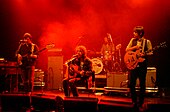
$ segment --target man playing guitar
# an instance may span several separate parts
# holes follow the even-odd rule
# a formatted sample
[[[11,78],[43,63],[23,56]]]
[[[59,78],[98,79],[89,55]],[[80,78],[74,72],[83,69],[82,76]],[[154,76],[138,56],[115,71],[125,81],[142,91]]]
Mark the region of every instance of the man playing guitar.
[[[18,64],[21,68],[21,73],[22,71],[21,75],[23,80],[24,86],[24,92],[28,93],[29,95],[30,93],[29,99],[30,97],[30,108],[29,106],[28,111],[32,111],[33,110],[32,103],[32,95],[34,84],[34,79],[35,69],[36,61],[38,57],[38,54],[36,53],[39,49],[37,45],[32,42],[32,35],[29,33],[25,33],[23,37],[23,40],[20,40],[20,44],[16,52],[16,55],[18,60]]]
[[[133,32],[134,38],[132,38],[126,48],[126,52],[125,57],[124,57],[126,61],[124,62],[128,65],[127,67],[129,71],[129,76],[130,86],[129,84],[130,90],[132,101],[133,103],[135,108],[142,107],[144,102],[145,89],[146,75],[147,71],[147,67],[148,59],[147,60],[148,55],[152,55],[153,54],[152,49],[152,45],[150,41],[150,40],[144,38],[144,31],[143,26],[136,26]],[[138,77],[139,78],[140,86],[139,102],[137,99],[137,94],[135,89],[136,85],[136,81]],[[136,52],[135,56],[132,57],[132,59],[128,59],[128,54],[134,54],[131,52]],[[133,63],[134,62],[136,63]]]
[[[22,76],[24,83],[23,81],[24,85],[24,91],[27,92],[31,92],[33,91],[34,77],[34,73],[36,61],[37,57],[38,59],[38,54],[33,54],[39,50],[38,46],[32,42],[32,37],[30,33],[25,33],[23,37],[23,39],[24,40],[20,41],[20,44],[16,52],[17,60],[18,58],[18,63],[21,68],[22,72]]]
[[[94,72],[92,69],[92,61],[85,55],[87,54],[85,46],[77,46],[76,49],[76,55],[73,55],[73,56],[70,60],[66,61],[65,65],[67,66],[66,73],[66,77],[63,81],[63,85],[64,91],[65,96],[70,96],[70,89],[73,95],[74,96],[78,96],[78,92],[76,87],[79,85],[80,86],[86,86],[84,87],[88,88],[92,85],[92,81],[94,84],[94,77],[95,79]]]

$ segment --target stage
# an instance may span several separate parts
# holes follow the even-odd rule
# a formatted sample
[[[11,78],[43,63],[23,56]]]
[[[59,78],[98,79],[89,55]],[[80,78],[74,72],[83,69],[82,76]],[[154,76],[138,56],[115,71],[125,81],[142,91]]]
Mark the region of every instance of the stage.
[[[98,112],[112,112],[110,111],[119,112],[136,112],[131,101],[130,94],[128,86],[128,77],[127,73],[117,72],[110,73],[106,74],[95,74],[95,87],[88,89],[84,87],[77,87],[79,91],[79,97],[65,97],[63,92],[61,80],[59,82],[57,74],[50,83],[46,83],[46,87],[44,81],[40,82],[39,80],[35,80],[34,85],[34,91],[31,93],[25,93],[21,91],[23,91],[23,87],[22,83],[18,83],[16,79],[16,74],[12,75],[8,75],[6,82],[5,85],[9,87],[3,89],[9,91],[7,92],[3,91],[0,95],[0,112],[19,112],[31,111],[38,112],[50,112],[54,111],[59,112]],[[163,110],[163,109],[170,110],[170,92],[167,90],[165,94],[159,93],[159,89],[155,86],[156,74],[155,69],[148,69],[148,73],[146,79],[146,97],[144,105],[143,112],[159,112]],[[45,75],[43,71],[39,70],[34,72],[37,74],[35,75],[38,79]],[[138,82],[136,87],[138,92],[139,89]]]
[[[4,93],[0,94],[0,100],[1,112],[13,112],[17,111],[24,112],[29,110],[32,105],[33,109],[32,107],[33,111],[38,112],[43,111],[47,112],[51,111],[58,112],[89,112],[112,112],[110,111],[119,112],[133,112],[134,110],[131,100],[129,95],[121,92],[109,92],[111,93],[106,92],[101,89],[96,91],[79,89],[79,97],[65,97],[63,91],[64,90],[37,90],[33,92],[31,94],[19,92],[8,93]],[[161,96],[154,94],[147,94],[146,97],[144,105],[144,112],[159,112],[163,110],[169,110],[170,108],[170,97],[168,96]]]

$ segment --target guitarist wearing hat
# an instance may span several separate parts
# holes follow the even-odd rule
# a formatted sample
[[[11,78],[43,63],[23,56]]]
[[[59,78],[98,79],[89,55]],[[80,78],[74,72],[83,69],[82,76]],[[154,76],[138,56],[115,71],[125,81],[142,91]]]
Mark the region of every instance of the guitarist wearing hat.
[[[24,85],[24,92],[29,93],[27,92],[31,92],[33,91],[34,77],[34,73],[36,61],[37,57],[38,59],[38,54],[35,54],[39,49],[37,45],[32,42],[32,37],[30,33],[25,33],[23,36],[23,40],[20,40],[20,43],[18,48],[16,52],[17,60],[18,60],[18,64],[21,68],[23,81]]]
[[[126,53],[124,59],[126,64],[129,71],[129,84],[132,101],[134,108],[141,109],[144,103],[145,87],[146,78],[147,68],[148,59],[147,58],[148,56],[153,54],[152,49],[152,45],[150,40],[144,38],[144,30],[143,26],[136,26],[134,29],[133,34],[134,36],[130,41],[126,48]],[[140,86],[139,98],[138,98],[135,87],[136,87],[136,82],[137,78],[139,78]],[[135,55],[132,55],[133,54]]]

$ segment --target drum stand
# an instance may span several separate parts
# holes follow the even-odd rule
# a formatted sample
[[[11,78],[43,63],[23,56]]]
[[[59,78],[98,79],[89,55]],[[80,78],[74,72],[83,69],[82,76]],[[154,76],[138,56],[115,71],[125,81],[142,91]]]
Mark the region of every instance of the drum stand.
[[[29,95],[30,106],[31,107],[27,109],[27,112],[32,112],[34,109],[32,103],[32,90]]]
[[[122,72],[121,63],[121,57],[120,48],[118,51],[118,56],[114,57],[117,58],[115,60],[117,61],[113,63],[114,69],[115,67],[115,72]]]
[[[122,72],[121,66],[120,63],[117,62],[116,61],[113,65],[115,69],[115,72]]]

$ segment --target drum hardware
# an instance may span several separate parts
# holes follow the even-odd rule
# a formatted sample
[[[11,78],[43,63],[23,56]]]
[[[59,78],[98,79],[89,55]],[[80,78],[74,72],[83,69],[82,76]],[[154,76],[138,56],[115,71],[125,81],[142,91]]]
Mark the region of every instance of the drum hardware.
[[[121,44],[118,44],[116,47],[114,59],[112,59],[116,61],[113,63],[113,65],[115,72],[122,72],[121,65],[121,54],[120,50],[121,48]]]
[[[113,64],[114,68],[113,68],[115,72],[122,72],[121,65],[120,67],[120,63],[116,62]]]

